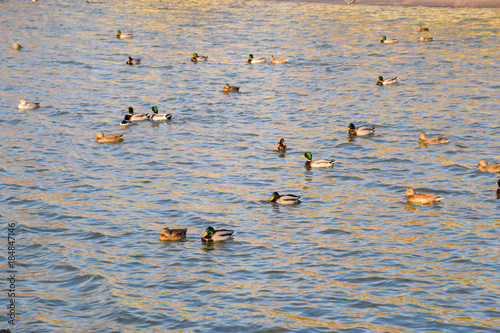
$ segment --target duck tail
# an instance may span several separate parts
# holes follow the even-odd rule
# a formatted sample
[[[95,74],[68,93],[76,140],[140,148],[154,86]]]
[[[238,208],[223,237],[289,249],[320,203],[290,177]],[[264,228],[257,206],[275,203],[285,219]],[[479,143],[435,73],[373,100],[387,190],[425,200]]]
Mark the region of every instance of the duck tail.
[[[167,120],[171,120],[172,116],[171,114],[167,114],[166,117]]]

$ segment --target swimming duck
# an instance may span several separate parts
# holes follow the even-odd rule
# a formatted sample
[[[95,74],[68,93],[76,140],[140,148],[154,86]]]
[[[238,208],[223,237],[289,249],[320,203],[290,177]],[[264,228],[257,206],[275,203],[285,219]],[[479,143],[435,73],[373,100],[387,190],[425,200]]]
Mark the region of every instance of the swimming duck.
[[[171,114],[158,114],[158,110],[156,106],[153,106],[151,110],[153,113],[152,117],[151,115],[151,120],[158,121],[171,120],[172,116]]]
[[[174,229],[164,228],[162,232],[159,236],[159,240],[162,241],[176,241],[181,240],[186,238],[187,229],[186,228],[182,229]]]
[[[310,152],[306,152],[302,157],[304,157],[307,159],[305,163],[305,167],[308,169],[313,168],[323,168],[332,167],[336,161],[335,159],[321,159],[314,161],[312,161],[312,155]]]
[[[132,33],[123,33],[119,30],[118,29],[115,33],[117,38],[130,38],[134,36],[134,34]]]
[[[398,78],[397,76],[393,78],[385,79],[384,80],[382,76],[379,76],[377,81],[377,85],[381,85],[379,86],[385,85],[389,85],[396,84],[398,80]]]
[[[366,136],[371,134],[375,132],[375,128],[373,127],[369,127],[363,126],[356,128],[354,124],[350,123],[348,127],[347,132],[349,132],[349,135],[356,136]]]
[[[500,172],[500,163],[496,163],[488,164],[488,162],[484,159],[482,159],[479,164],[479,170],[481,171],[496,172]]]
[[[124,119],[132,122],[143,121],[149,119],[150,119],[150,114],[146,113],[142,114],[134,114],[134,110],[131,106],[127,109],[128,113],[128,119],[126,118]]]
[[[497,193],[497,196],[500,196],[500,179],[497,184],[498,186],[496,193]]]
[[[115,143],[119,142],[123,140],[124,135],[115,134],[105,135],[101,132],[100,132],[95,135],[95,141],[101,143]]]
[[[13,44],[13,49],[18,50],[22,48],[22,46],[20,44],[16,43]]]
[[[208,56],[200,56],[196,53],[194,53],[191,59],[192,62],[205,61],[208,59]]]
[[[235,231],[231,230],[222,229],[218,230],[214,230],[214,228],[210,226],[206,230],[201,239],[205,242],[224,241],[231,239]]]
[[[129,65],[135,65],[140,63],[141,61],[141,59],[139,58],[133,58],[129,56],[127,62],[125,62]]]
[[[124,128],[127,127],[131,126],[133,124],[130,120],[131,115],[130,114],[126,114],[124,118],[120,123],[120,126]]]
[[[288,59],[286,58],[278,58],[276,59],[272,54],[270,60],[272,64],[280,64],[287,63]]]
[[[398,41],[397,39],[387,39],[386,36],[382,36],[380,42],[383,43],[394,43]]]
[[[429,42],[433,41],[433,37],[426,37],[420,36],[419,41],[422,42]]]
[[[428,31],[429,31],[429,28],[425,27],[418,26],[417,28],[417,32]]]
[[[420,143],[429,144],[445,144],[450,142],[451,141],[444,137],[439,137],[427,138],[427,135],[424,133],[420,133],[418,142],[419,141]]]
[[[281,195],[280,196],[278,192],[274,192],[269,200],[270,202],[282,204],[286,204],[290,205],[291,204],[296,204],[300,202],[300,196],[294,195],[293,194]]]
[[[405,193],[408,202],[418,204],[430,204],[434,202],[435,201],[439,202],[439,201],[444,199],[444,198],[437,195],[425,193],[415,193],[414,189],[410,188],[408,188]]]
[[[223,86],[223,91],[226,92],[238,92],[240,88],[235,86],[228,86],[230,85],[226,83],[224,87]]]
[[[18,108],[21,109],[35,109],[40,107],[40,103],[38,102],[28,102],[25,100],[21,100],[18,104]]]
[[[274,148],[274,150],[285,150],[286,148],[286,144],[284,139],[282,137],[279,142],[275,143]]]
[[[266,57],[254,58],[253,54],[249,54],[248,59],[248,63],[252,63],[253,64],[258,63],[262,63],[266,61]]]

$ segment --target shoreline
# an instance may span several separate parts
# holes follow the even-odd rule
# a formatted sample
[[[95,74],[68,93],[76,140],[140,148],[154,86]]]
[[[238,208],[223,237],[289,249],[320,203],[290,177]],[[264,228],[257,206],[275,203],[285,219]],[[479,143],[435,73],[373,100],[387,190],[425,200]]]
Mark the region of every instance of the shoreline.
[[[500,8],[500,0],[355,0],[354,5],[374,5],[397,6],[413,6],[436,7],[470,8]],[[345,0],[295,0],[301,2],[314,2],[318,3],[341,4],[346,5]]]

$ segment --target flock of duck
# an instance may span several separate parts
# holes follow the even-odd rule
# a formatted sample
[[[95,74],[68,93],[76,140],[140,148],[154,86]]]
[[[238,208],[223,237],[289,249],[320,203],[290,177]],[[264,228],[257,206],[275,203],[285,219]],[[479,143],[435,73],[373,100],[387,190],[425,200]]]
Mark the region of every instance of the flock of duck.
[[[130,126],[135,122],[141,122],[146,120],[159,121],[167,121],[172,119],[172,114],[160,114],[157,107],[153,106],[150,113],[135,114],[133,108],[129,107],[120,125],[124,127]],[[405,193],[408,203],[425,205],[444,200],[442,196],[426,193],[416,193],[413,188],[408,188]],[[205,242],[224,241],[233,237],[234,231],[223,229],[216,230],[210,226],[200,238]],[[311,151],[301,155],[306,159],[304,167],[308,169],[315,168],[328,168],[334,166],[336,159],[321,159],[313,160]],[[177,241],[186,239],[187,229],[174,229],[164,228],[159,237],[159,241]],[[279,204],[291,205],[300,203],[301,196],[291,194],[281,195],[275,191],[268,201]],[[375,133],[375,127],[362,126],[357,127],[351,122],[346,129],[350,136],[368,136]],[[110,134],[106,135],[102,132],[95,134],[95,141],[101,143],[115,143],[123,141],[125,135],[117,134]],[[436,137],[428,138],[425,133],[420,133],[418,141],[422,144],[446,144],[451,141],[444,137]],[[500,163],[489,164],[486,160],[482,159],[479,164],[479,171],[493,172],[500,173]],[[25,110],[40,108],[40,103],[21,100],[17,108]],[[376,84],[381,86],[392,85],[398,83],[398,76],[385,79],[379,75]],[[254,57],[253,54],[249,54],[247,62],[251,64],[265,63],[268,57]],[[283,137],[272,148],[278,151],[283,152],[288,148]],[[117,30],[115,34],[117,38],[133,38],[134,34]],[[283,64],[288,62],[288,58],[275,58],[271,54],[270,61],[274,64]],[[208,56],[195,54],[191,58],[192,62],[208,61]],[[232,86],[225,84],[222,91],[226,93],[231,92],[239,92],[239,87]],[[139,65],[142,59],[128,57],[126,64],[131,65]],[[380,43],[396,43],[398,39],[382,36]],[[433,42],[433,37],[420,36],[419,42]],[[429,31],[429,28],[418,26],[417,32]],[[18,51],[22,48],[21,44],[14,43],[13,48]],[[500,179],[498,183],[497,196],[500,196]]]

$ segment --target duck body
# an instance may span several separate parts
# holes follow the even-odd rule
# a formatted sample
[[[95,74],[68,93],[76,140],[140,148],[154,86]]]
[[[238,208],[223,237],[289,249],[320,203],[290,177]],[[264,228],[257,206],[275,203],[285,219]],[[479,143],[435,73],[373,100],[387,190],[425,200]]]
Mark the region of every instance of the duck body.
[[[128,113],[127,116],[126,114],[124,120],[127,120],[131,122],[135,122],[147,120],[151,118],[151,115],[147,113],[139,114],[134,114],[134,111],[132,107],[130,107],[127,109]]]
[[[120,126],[124,128],[131,126],[133,124],[131,120],[130,122],[130,115],[128,114],[126,115],[125,115],[124,119],[120,122]]]
[[[116,37],[119,38],[131,38],[135,35],[132,33],[123,33],[119,30],[118,29],[115,33]]]
[[[191,60],[192,62],[205,61],[208,59],[208,56],[199,56],[196,52],[191,58]]]
[[[429,42],[433,41],[433,37],[428,37],[420,36],[419,41],[422,42]]]
[[[500,172],[500,163],[496,163],[488,164],[488,162],[484,159],[482,159],[479,164],[479,169],[480,171],[495,172]]]
[[[223,86],[223,91],[226,92],[238,92],[240,88],[235,86],[230,86],[230,85],[226,83],[224,87]]]
[[[278,192],[274,192],[269,200],[270,202],[290,205],[299,203],[301,197],[296,195],[291,194],[283,195],[279,195],[279,193]]]
[[[101,132],[100,132],[95,135],[95,141],[101,143],[116,143],[122,141],[123,141],[123,139],[124,135],[115,134],[105,135]]]
[[[394,43],[398,41],[397,39],[387,39],[386,36],[382,36],[384,37],[381,37],[380,43]]]
[[[427,138],[427,135],[424,133],[420,133],[419,137],[419,141],[420,143],[429,144],[445,144],[450,142],[450,140],[444,137],[439,137]]]
[[[128,57],[128,59],[126,63],[129,65],[135,65],[140,63],[141,61],[141,59],[140,58],[136,58]]]
[[[429,28],[425,27],[418,26],[417,28],[417,32],[428,31],[429,31]]]
[[[205,232],[201,238],[202,242],[206,242],[225,241],[230,239],[233,237],[234,231],[225,229],[216,230],[212,227],[208,227]]]
[[[270,60],[272,64],[282,64],[287,63],[288,59],[286,58],[274,58],[274,57],[272,54]]]
[[[174,229],[164,228],[162,232],[159,236],[159,240],[162,241],[177,241],[182,240],[186,238],[187,230],[186,228],[182,229]]]
[[[279,142],[277,142],[274,146],[274,150],[286,150],[286,144],[284,139],[282,137]]]
[[[156,106],[153,106],[151,110],[153,113],[151,116],[151,120],[156,121],[160,121],[171,120],[172,116],[171,114],[159,114]]]
[[[13,49],[18,50],[22,48],[22,46],[20,44],[16,43],[13,44]]]
[[[376,128],[372,127],[363,126],[356,128],[354,124],[350,123],[347,130],[350,136],[366,136],[374,133]]]
[[[335,159],[321,159],[313,161],[312,159],[312,155],[310,152],[306,152],[302,157],[304,157],[307,159],[305,163],[305,167],[308,169],[313,168],[326,168],[333,167],[333,166],[336,161]]]
[[[410,188],[406,190],[405,194],[407,197],[407,201],[411,203],[420,204],[431,204],[434,202],[438,202],[444,199],[444,198],[437,195],[425,193],[415,193],[415,191],[411,188]]]
[[[377,85],[381,86],[384,85],[392,85],[397,83],[398,82],[398,78],[397,76],[393,78],[384,79],[382,76],[379,76],[377,81]]]
[[[262,63],[266,62],[266,57],[264,57],[254,58],[253,54],[249,54],[248,61],[248,63],[254,64],[258,63]]]
[[[21,109],[35,109],[40,107],[40,103],[38,102],[28,102],[25,100],[21,100],[18,104],[18,108]]]

